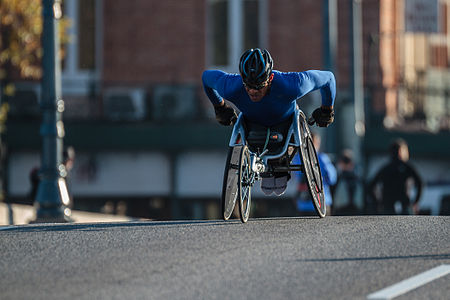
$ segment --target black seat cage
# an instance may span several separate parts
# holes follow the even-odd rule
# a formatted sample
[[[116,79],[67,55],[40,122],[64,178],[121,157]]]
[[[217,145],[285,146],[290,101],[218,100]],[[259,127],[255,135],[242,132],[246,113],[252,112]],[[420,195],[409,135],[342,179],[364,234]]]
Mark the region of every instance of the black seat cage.
[[[263,161],[264,165],[269,166],[273,169],[274,172],[295,171],[303,171],[303,165],[297,165],[287,164],[285,165],[274,165],[270,162],[285,157],[289,157],[288,161],[290,161],[298,150],[302,145],[304,139],[301,138],[301,133],[300,126],[305,126],[306,122],[306,116],[297,106],[294,112],[294,117],[288,130],[284,141],[284,145],[278,153],[262,155],[258,157]],[[229,145],[231,147],[247,145],[244,117],[241,112],[234,126],[230,140]],[[290,146],[294,147],[294,151],[291,158],[287,152]],[[249,150],[251,155],[259,155]],[[306,134],[306,129],[302,131]]]

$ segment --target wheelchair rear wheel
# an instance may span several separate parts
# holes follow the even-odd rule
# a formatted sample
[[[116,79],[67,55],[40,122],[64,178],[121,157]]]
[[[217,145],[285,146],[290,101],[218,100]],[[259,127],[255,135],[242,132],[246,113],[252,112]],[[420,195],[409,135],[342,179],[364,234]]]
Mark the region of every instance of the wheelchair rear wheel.
[[[222,202],[222,215],[224,220],[228,220],[231,216],[234,210],[236,202],[238,195],[238,184],[239,176],[238,171],[242,146],[237,146],[235,147],[230,147],[228,153],[224,174],[223,183],[221,202]]]
[[[248,221],[250,211],[251,203],[251,189],[254,182],[254,174],[251,169],[250,158],[249,150],[247,146],[243,146],[240,153],[239,170],[238,196],[239,202],[240,217],[242,222],[244,223]]]
[[[313,202],[315,209],[318,214],[322,218],[326,216],[326,206],[324,194],[323,189],[323,184],[321,172],[316,150],[314,146],[311,134],[305,122],[300,123],[301,142],[300,150],[302,162],[307,180],[309,189]]]

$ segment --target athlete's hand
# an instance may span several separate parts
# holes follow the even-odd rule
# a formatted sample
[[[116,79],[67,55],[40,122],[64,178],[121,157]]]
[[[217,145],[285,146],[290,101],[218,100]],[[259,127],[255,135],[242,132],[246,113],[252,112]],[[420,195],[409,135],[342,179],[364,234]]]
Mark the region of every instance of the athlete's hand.
[[[334,120],[334,109],[331,107],[322,106],[318,108],[312,113],[312,117],[313,117],[316,124],[320,127],[328,127]]]
[[[225,103],[222,105],[218,106],[214,106],[215,111],[216,119],[219,123],[225,126],[229,126],[234,124],[236,121],[238,116],[233,108]]]

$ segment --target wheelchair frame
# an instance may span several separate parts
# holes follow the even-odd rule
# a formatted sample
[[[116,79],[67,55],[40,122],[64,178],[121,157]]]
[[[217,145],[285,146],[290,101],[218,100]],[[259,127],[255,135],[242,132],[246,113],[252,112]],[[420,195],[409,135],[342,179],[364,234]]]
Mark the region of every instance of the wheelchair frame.
[[[240,114],[234,126],[229,144],[230,150],[225,169],[224,180],[222,194],[222,208],[223,216],[225,220],[229,219],[234,209],[236,198],[239,198],[240,217],[242,222],[247,222],[249,215],[251,203],[251,188],[257,180],[261,179],[261,174],[278,172],[299,171],[305,173],[308,181],[310,193],[312,197],[314,205],[319,216],[323,218],[326,214],[326,205],[324,205],[323,188],[322,178],[316,152],[312,143],[311,135],[305,115],[297,106],[294,112],[294,117],[289,127],[283,147],[278,153],[272,154],[268,154],[268,149],[264,149],[261,153],[252,152],[248,147],[244,123],[244,116]],[[301,165],[290,164],[297,152],[299,153],[302,163]],[[236,179],[231,176],[238,176],[236,187]],[[284,159],[285,164],[280,163]],[[239,152],[239,158],[236,157]]]

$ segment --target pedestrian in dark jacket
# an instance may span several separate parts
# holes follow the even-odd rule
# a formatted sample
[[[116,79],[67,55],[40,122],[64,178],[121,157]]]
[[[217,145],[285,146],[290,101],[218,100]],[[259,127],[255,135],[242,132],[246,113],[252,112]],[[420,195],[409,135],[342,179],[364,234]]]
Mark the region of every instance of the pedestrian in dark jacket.
[[[378,203],[379,211],[384,214],[396,214],[395,205],[398,201],[401,205],[402,209],[400,214],[411,214],[411,209],[414,214],[418,214],[418,204],[422,190],[422,180],[416,170],[409,162],[409,151],[407,143],[403,139],[398,139],[391,144],[390,148],[391,160],[378,171],[372,180],[369,185],[369,192],[373,198]],[[417,189],[413,201],[411,201],[411,189],[412,185]],[[381,184],[381,198],[377,197],[376,188]]]

